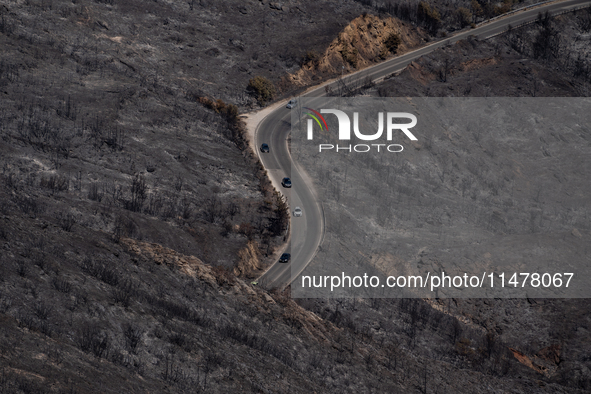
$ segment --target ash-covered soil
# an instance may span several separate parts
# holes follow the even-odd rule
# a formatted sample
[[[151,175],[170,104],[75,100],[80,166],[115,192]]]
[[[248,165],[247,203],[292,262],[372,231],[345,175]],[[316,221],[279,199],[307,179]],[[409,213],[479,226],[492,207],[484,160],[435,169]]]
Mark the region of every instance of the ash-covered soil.
[[[390,78],[378,87],[372,95],[387,97],[419,96],[440,97],[564,97],[589,96],[590,77],[589,54],[591,50],[589,43],[591,36],[591,10],[588,8],[549,19],[542,18],[539,22],[522,27],[485,41],[469,39],[436,51],[412,63],[400,75]]]
[[[349,142],[336,139],[336,130],[330,136],[319,131],[311,142],[301,132],[292,137],[292,151],[296,160],[318,181],[316,186],[323,203],[327,225],[325,242],[315,261],[319,269],[313,275],[361,272],[358,266],[370,265],[387,275],[423,275],[441,273],[482,277],[483,273],[504,272],[575,273],[576,277],[567,290],[564,286],[558,291],[543,288],[514,291],[508,288],[490,287],[490,280],[482,288],[441,289],[435,293],[417,290],[418,295],[462,298],[483,297],[589,297],[588,272],[590,192],[588,185],[591,151],[587,126],[590,101],[586,99],[506,98],[471,99],[447,98],[352,99],[348,101],[339,98],[322,105],[323,109],[340,107],[348,113],[358,110],[360,127],[366,135],[374,133],[378,126],[377,114],[395,110],[414,113],[420,121],[412,130],[419,140],[410,142],[401,132],[395,132],[392,141],[386,141],[385,136],[372,143],[401,144],[403,151],[391,154],[385,147],[364,152],[367,141],[352,140],[353,150],[348,153]],[[376,285],[376,291],[366,293],[376,296],[404,296]],[[319,144],[339,145],[339,152],[335,149],[319,151]],[[326,115],[329,129],[338,130],[334,117]],[[330,288],[311,294],[330,295]]]
[[[401,73],[374,87],[370,85],[360,88],[358,94],[383,97],[426,96],[459,97],[557,97],[588,96],[589,10],[583,10],[523,27],[487,41],[467,40],[437,51],[414,62]],[[498,159],[503,150],[497,144],[503,139],[479,134],[475,124],[473,141],[464,140],[460,145],[470,153],[465,157],[446,143],[455,139],[444,133],[439,137],[414,146],[410,149],[433,150],[432,158],[437,164],[432,167],[435,172],[418,177],[409,175],[418,168],[416,160],[396,160],[390,164],[383,160],[368,160],[365,167],[352,164],[347,169],[316,161],[324,169],[319,175],[326,187],[328,201],[345,203],[349,200],[373,194],[381,197],[366,213],[379,228],[394,223],[394,230],[405,240],[395,245],[399,253],[406,253],[419,268],[438,263],[429,247],[449,241],[455,232],[451,223],[455,215],[442,214],[442,210],[462,205],[467,200],[489,190],[493,202],[495,191],[513,193],[508,189],[488,182],[485,173],[474,174],[482,169],[477,162],[504,166],[517,164]],[[548,205],[522,222],[522,231],[509,224],[527,212],[521,211],[502,218],[504,209],[512,209],[506,204],[487,209],[484,201],[479,202],[477,210],[466,207],[462,211],[469,218],[464,227],[463,236],[476,236],[478,232],[468,223],[480,217],[488,235],[497,234],[490,245],[485,243],[453,250],[452,257],[485,261],[488,257],[482,248],[510,248],[510,243],[500,242],[502,237],[516,238],[527,244],[535,238],[540,239],[529,246],[554,249],[560,245],[565,253],[554,256],[556,262],[570,265],[574,259],[586,265],[589,233],[588,206],[589,200],[585,175],[571,184],[571,188],[580,190],[577,198],[569,189],[561,198],[556,193],[563,181],[577,177],[587,164],[589,148],[589,133],[584,123],[576,138],[565,141],[567,132],[554,133],[552,144],[562,145],[560,160],[548,167],[544,165],[552,155],[542,147],[551,140],[543,137],[521,152],[518,162],[530,152],[532,175],[524,177],[526,187],[512,190],[517,194],[538,183],[540,192],[523,198],[522,202],[540,207]],[[467,325],[493,331],[511,350],[516,360],[540,374],[550,376],[572,387],[589,387],[585,380],[589,378],[588,303],[584,300],[509,300],[449,299],[431,303],[441,310],[447,310]],[[352,242],[333,242],[329,248],[339,249],[343,259],[366,261],[369,265],[380,265],[379,257],[350,252]],[[343,180],[355,176],[363,186],[370,173],[383,180],[382,186],[396,178],[395,192],[387,193],[375,182],[365,187],[346,187]],[[449,205],[443,202],[430,205],[428,188],[414,187],[416,181],[438,186],[433,196],[435,201],[453,189],[457,194]],[[359,224],[346,215],[333,216],[333,225],[343,228],[355,227]],[[544,363],[541,354],[548,355],[548,346],[555,352],[561,347],[560,362],[552,366]],[[469,174],[475,182],[485,182],[475,188],[476,194],[467,193],[472,183],[464,180],[449,188],[455,177]],[[425,228],[441,226],[442,231],[426,238]],[[356,234],[358,239],[375,236],[377,231]],[[564,212],[557,217],[543,216],[561,208]],[[486,209],[488,220],[478,214],[478,209]],[[416,245],[414,257],[408,249],[408,243]],[[556,179],[554,187],[541,186]],[[552,235],[551,228],[564,227]],[[540,126],[540,133],[551,132]],[[468,148],[475,142],[480,148]],[[578,256],[565,257],[574,251]],[[499,177],[502,171],[493,170]],[[550,258],[549,253],[539,258]],[[462,140],[466,133],[457,136]]]
[[[3,217],[3,227],[10,235],[3,234],[2,264],[0,274],[0,319],[3,334],[0,338],[1,388],[8,393],[110,393],[131,392],[200,393],[257,392],[278,393],[293,392],[368,393],[372,392],[417,393],[432,392],[491,393],[502,391],[556,393],[584,392],[571,386],[568,377],[547,376],[520,364],[508,347],[516,344],[502,341],[495,332],[488,333],[475,323],[465,324],[452,315],[459,310],[456,304],[430,305],[421,300],[301,300],[298,306],[287,293],[269,292],[238,279],[227,270],[212,267],[195,258],[155,244],[122,237],[117,244],[100,232],[79,234],[60,244],[45,242],[64,230],[44,220],[27,218],[18,223],[8,223]],[[552,370],[565,360],[564,348],[554,343],[522,357]],[[5,257],[10,252],[20,257],[8,265]],[[33,240],[34,245],[12,241],[13,237]]]

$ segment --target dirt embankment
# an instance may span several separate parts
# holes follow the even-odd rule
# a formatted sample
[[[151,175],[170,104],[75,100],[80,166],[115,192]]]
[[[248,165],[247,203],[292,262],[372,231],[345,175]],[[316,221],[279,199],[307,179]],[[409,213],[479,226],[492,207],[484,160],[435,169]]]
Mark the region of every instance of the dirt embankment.
[[[246,246],[240,250],[238,254],[239,258],[238,263],[234,267],[233,271],[235,275],[249,278],[254,277],[256,271],[262,269],[262,265],[260,259],[260,252],[257,243],[254,241],[249,241]]]
[[[322,55],[312,52],[307,53],[306,61],[300,70],[288,76],[289,81],[296,86],[304,86],[316,82],[323,77],[328,77],[343,72],[348,73],[365,68],[372,64],[385,59],[395,54],[399,55],[419,46],[427,41],[428,36],[425,31],[392,17],[384,18],[366,14],[356,18],[338,34]],[[389,50],[387,42],[392,35],[398,35],[399,43],[396,49]]]
[[[524,365],[539,373],[550,377],[554,375],[558,369],[558,365],[560,362],[561,346],[557,344],[552,345],[542,349],[536,354],[531,357],[513,348],[509,348],[509,349],[517,360]]]

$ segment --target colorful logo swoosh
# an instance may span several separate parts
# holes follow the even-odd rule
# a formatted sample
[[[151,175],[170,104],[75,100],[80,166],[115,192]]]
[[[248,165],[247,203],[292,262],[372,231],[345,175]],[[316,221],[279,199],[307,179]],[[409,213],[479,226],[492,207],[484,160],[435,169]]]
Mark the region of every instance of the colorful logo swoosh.
[[[323,129],[322,123],[323,123],[326,128],[327,132],[328,131],[328,127],[326,122],[324,118],[319,112],[307,107],[303,107],[306,109],[314,113],[307,112],[306,114],[311,116],[317,123],[320,127],[322,131]],[[321,124],[320,120],[322,120],[322,122]]]

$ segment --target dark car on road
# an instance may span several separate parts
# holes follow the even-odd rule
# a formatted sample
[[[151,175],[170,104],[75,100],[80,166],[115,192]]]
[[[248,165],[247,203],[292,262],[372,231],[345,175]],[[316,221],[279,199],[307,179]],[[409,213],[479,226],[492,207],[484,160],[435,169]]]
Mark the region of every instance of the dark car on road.
[[[260,148],[261,152],[266,153],[270,152],[269,151],[269,147],[268,144],[264,143],[263,143]]]
[[[283,187],[287,188],[291,188],[292,187],[292,183],[289,177],[284,177],[281,183]]]
[[[283,253],[280,258],[279,261],[279,263],[288,263],[290,259],[291,255],[288,253]]]

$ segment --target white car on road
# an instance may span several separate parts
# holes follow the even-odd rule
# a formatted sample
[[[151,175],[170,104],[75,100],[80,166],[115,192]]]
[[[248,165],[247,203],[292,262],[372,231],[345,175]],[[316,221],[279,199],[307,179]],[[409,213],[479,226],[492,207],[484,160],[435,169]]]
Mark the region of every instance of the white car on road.
[[[303,214],[303,212],[301,208],[299,207],[295,207],[294,211],[293,212],[294,217],[301,217]]]
[[[290,100],[287,105],[286,108],[291,109],[297,104],[297,100],[295,99],[290,99]]]

